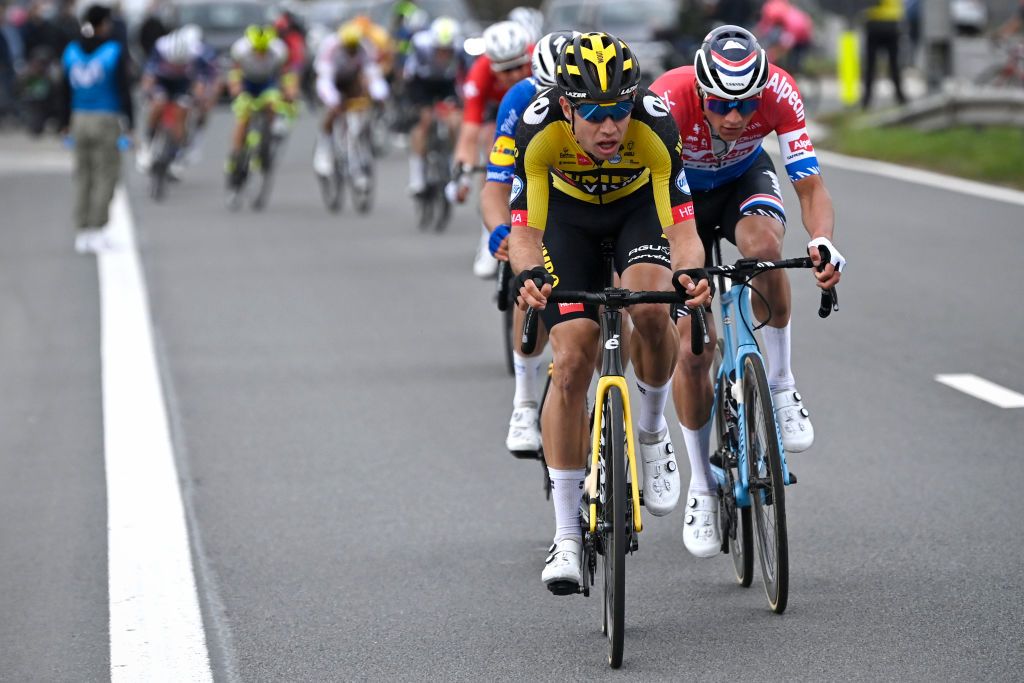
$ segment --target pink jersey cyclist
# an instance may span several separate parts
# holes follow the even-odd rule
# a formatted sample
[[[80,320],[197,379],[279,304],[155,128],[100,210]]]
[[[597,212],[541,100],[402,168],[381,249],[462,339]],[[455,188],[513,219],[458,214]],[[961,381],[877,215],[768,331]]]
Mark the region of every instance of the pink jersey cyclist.
[[[650,88],[665,101],[677,123],[683,140],[684,165],[691,190],[706,191],[737,179],[750,168],[763,152],[762,140],[773,131],[778,135],[782,160],[791,181],[795,182],[803,178],[821,173],[807,129],[803,103],[793,77],[780,68],[770,64],[768,82],[761,94],[760,105],[741,137],[723,154],[726,144],[716,139],[704,117],[700,98],[697,91],[694,66],[685,66],[669,71],[654,82]]]

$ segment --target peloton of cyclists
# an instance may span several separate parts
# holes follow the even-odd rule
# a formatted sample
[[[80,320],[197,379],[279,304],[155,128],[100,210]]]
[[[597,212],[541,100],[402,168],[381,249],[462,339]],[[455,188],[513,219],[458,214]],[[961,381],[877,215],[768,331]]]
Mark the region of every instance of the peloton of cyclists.
[[[820,261],[819,245],[827,248],[831,258],[815,276],[821,289],[837,284],[846,261],[832,243],[835,214],[807,131],[801,96],[791,75],[769,62],[754,36],[742,27],[727,25],[710,31],[696,55],[694,65],[673,69],[653,82],[651,89],[661,98],[681,132],[686,179],[692,192],[696,224],[709,260],[714,236],[721,235],[737,246],[742,256],[770,261],[781,259],[786,220],[781,190],[773,163],[761,146],[765,135],[777,132],[783,164],[800,201],[803,223],[810,237],[808,251],[815,263]],[[713,354],[692,355],[687,309],[677,310],[679,341],[678,363],[673,378],[674,401],[692,469],[684,525],[684,542],[690,552],[703,558],[717,554],[721,545],[718,515],[717,485],[708,464],[713,394],[709,372]],[[776,270],[760,275],[754,282],[765,298],[753,297],[753,312],[761,324],[769,384],[784,447],[790,453],[805,451],[813,442],[814,432],[791,369],[790,285],[785,270]],[[708,315],[713,348],[716,328]]]

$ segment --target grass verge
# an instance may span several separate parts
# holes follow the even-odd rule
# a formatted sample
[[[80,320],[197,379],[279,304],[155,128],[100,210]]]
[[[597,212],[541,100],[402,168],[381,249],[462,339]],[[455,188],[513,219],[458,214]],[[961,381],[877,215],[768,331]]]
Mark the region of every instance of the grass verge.
[[[858,117],[844,114],[831,117],[823,121],[829,130],[825,140],[816,146],[854,156],[876,159],[1024,190],[1024,129],[1006,126],[980,127],[966,126],[931,132],[922,132],[909,127],[868,128],[858,126]]]

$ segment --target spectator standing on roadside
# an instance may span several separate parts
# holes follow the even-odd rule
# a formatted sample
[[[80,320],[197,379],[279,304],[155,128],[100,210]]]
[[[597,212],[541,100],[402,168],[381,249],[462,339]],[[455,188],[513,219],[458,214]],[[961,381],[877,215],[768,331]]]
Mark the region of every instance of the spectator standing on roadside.
[[[907,103],[903,90],[899,54],[904,12],[902,0],[876,0],[875,4],[865,11],[866,24],[865,29],[866,34],[863,79],[862,107],[866,109],[870,107],[877,58],[884,54],[887,58],[889,74],[894,86],[896,98],[901,105]]]
[[[65,102],[61,120],[61,133],[71,132],[75,151],[75,181],[76,187],[75,218],[77,229],[75,248],[80,253],[103,251],[111,245],[102,230],[109,218],[109,207],[120,173],[120,154],[119,141],[122,131],[121,119],[126,117],[128,136],[132,134],[134,123],[129,76],[129,58],[125,46],[113,37],[114,26],[110,8],[102,5],[92,5],[86,11],[81,28],[81,37],[68,45],[62,59],[64,71]]]

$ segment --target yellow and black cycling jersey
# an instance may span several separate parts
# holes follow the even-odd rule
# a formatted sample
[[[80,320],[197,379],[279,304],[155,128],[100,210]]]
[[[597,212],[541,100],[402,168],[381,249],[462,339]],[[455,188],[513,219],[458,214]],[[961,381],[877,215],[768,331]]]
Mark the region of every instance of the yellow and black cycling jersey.
[[[693,218],[693,206],[681,156],[682,144],[676,125],[663,101],[647,89],[639,89],[631,118],[617,154],[607,161],[597,162],[580,147],[575,138],[569,121],[564,117],[556,90],[540,91],[524,110],[516,135],[516,168],[510,201],[512,225],[525,225],[542,230],[546,228],[551,188],[577,200],[591,204],[605,204],[619,200],[650,184],[662,229]]]

